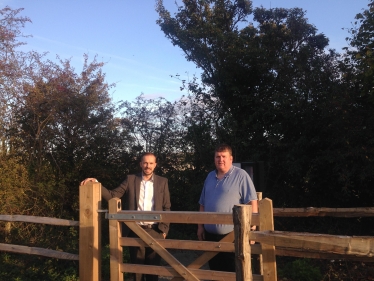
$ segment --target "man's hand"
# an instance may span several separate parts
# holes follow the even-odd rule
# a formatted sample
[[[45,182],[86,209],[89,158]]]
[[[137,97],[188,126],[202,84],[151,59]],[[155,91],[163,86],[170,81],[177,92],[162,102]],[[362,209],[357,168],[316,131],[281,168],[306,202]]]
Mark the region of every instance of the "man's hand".
[[[252,225],[254,226],[251,226],[250,230],[251,228],[251,231],[255,231],[256,229],[256,225]],[[255,244],[255,241],[252,241],[251,239],[250,243],[251,245]]]
[[[206,240],[205,239],[205,232],[204,228],[202,224],[200,224],[198,225],[197,236],[200,241]]]
[[[93,182],[98,182],[96,178],[87,178],[81,182],[80,185],[84,185],[88,182],[92,181]]]

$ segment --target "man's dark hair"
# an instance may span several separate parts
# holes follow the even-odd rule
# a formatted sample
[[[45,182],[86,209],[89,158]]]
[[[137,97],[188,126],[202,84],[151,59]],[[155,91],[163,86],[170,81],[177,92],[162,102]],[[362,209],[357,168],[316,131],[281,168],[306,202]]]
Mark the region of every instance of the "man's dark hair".
[[[146,152],[144,153],[143,153],[140,159],[141,159],[142,162],[144,160],[142,159],[146,156],[154,156],[155,158],[155,163],[157,163],[157,158],[155,154],[150,152]]]
[[[231,157],[232,155],[232,150],[231,146],[230,146],[226,144],[220,144],[216,146],[215,151],[216,152],[223,152],[228,151]]]

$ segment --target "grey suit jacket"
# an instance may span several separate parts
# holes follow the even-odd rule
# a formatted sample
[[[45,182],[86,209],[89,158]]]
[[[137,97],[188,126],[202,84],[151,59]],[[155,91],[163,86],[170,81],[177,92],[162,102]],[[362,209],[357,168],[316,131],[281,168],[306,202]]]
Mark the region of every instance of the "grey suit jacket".
[[[120,198],[122,205],[122,209],[127,210],[137,210],[139,201],[140,187],[142,179],[142,174],[140,173],[135,175],[128,175],[126,179],[116,188],[112,190],[109,190],[102,186],[102,197],[107,201],[115,197]],[[171,204],[170,201],[170,195],[168,185],[168,181],[166,178],[155,175],[153,175],[154,197],[154,211],[170,211]],[[161,223],[157,224],[160,231],[167,234],[169,230],[169,223]],[[124,235],[128,234],[129,229],[126,227]]]

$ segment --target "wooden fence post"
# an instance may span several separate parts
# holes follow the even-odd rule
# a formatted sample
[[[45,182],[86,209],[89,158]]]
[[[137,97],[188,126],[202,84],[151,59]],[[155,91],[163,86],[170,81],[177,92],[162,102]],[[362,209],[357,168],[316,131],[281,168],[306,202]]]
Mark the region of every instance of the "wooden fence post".
[[[276,281],[277,279],[276,261],[275,252],[275,246],[267,244],[261,243],[262,251],[262,268],[261,272],[264,281]],[[259,230],[262,231],[269,230],[274,231],[273,208],[272,204],[272,200],[265,198],[259,202],[259,209],[260,223]]]
[[[262,254],[258,254],[260,255],[257,255],[257,258],[252,256],[253,272],[253,273],[257,273],[261,275],[263,275],[263,263]],[[255,192],[257,193],[258,203],[262,200],[262,192]],[[256,228],[259,229],[259,226]]]
[[[233,208],[233,216],[235,239],[235,253],[236,281],[252,281],[253,279],[252,275],[251,258],[251,247],[249,241],[251,220],[252,216],[252,205],[235,205]]]
[[[101,208],[101,183],[93,183],[91,182],[79,187],[79,202],[80,206],[79,225],[79,281],[101,281],[101,224],[100,222],[101,218],[98,212]]]
[[[120,266],[123,262],[123,251],[120,245],[119,240],[122,236],[122,227],[121,223],[116,220],[109,220],[109,231],[110,253],[110,281],[123,281],[123,274],[121,271]],[[109,214],[115,214],[122,210],[121,204],[121,200],[118,198],[113,198],[108,201],[109,210]]]

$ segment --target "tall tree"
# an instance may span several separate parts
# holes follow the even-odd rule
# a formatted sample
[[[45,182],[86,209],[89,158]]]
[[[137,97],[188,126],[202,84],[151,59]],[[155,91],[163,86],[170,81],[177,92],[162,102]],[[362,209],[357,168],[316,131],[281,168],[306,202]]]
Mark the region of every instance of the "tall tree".
[[[123,102],[120,106],[122,118],[122,123],[124,130],[130,133],[134,141],[132,147],[134,154],[139,156],[144,152],[152,152],[156,154],[161,165],[162,173],[166,173],[171,169],[173,169],[173,162],[177,159],[172,156],[170,156],[178,152],[176,144],[178,141],[178,132],[180,129],[179,123],[177,121],[177,114],[174,105],[163,98],[151,99],[146,99],[143,94],[136,98],[134,102]]]
[[[39,68],[34,70],[33,80],[25,81],[23,85],[23,93],[19,99],[17,113],[18,126],[14,128],[13,133],[17,137],[19,149],[24,149],[29,156],[28,165],[30,173],[30,180],[37,186],[41,183],[49,183],[44,186],[50,186],[51,197],[57,197],[50,202],[58,202],[59,209],[66,211],[74,207],[70,202],[77,202],[77,186],[81,178],[87,173],[91,173],[100,179],[109,178],[106,172],[111,168],[120,169],[123,165],[118,165],[119,159],[127,154],[126,147],[123,143],[127,140],[126,132],[119,128],[119,122],[114,117],[115,110],[108,93],[111,86],[105,82],[105,76],[101,70],[103,64],[96,61],[89,62],[86,55],[82,72],[78,75],[71,66],[69,61],[60,61],[60,64],[40,62]]]
[[[267,193],[277,199],[276,204],[284,205],[303,206],[307,205],[356,204],[354,188],[346,188],[348,182],[343,177],[348,158],[343,159],[340,150],[345,148],[347,117],[346,85],[341,84],[341,73],[338,67],[339,55],[332,50],[327,50],[328,40],[323,33],[317,33],[317,28],[308,22],[302,9],[277,9],[252,8],[251,1],[218,0],[192,1],[183,1],[173,18],[160,0],[155,8],[159,14],[158,24],[172,43],[183,50],[187,59],[193,62],[204,71],[200,79],[209,91],[201,91],[194,85],[189,89],[197,96],[201,96],[201,101],[217,101],[220,105],[215,124],[218,141],[228,142],[234,146],[237,156],[236,161],[260,160],[267,162]],[[321,193],[328,192],[329,196],[321,197]],[[248,23],[252,14],[254,23]]]
[[[7,132],[11,123],[14,121],[13,114],[13,110],[17,105],[17,98],[19,93],[22,89],[22,83],[23,79],[26,79],[28,71],[33,65],[34,59],[39,59],[42,55],[32,52],[25,53],[19,50],[19,47],[25,44],[22,40],[28,37],[22,34],[22,28],[28,23],[32,21],[28,18],[20,15],[23,9],[12,9],[7,6],[0,10],[0,123],[1,153],[4,155],[10,152],[12,145],[12,140],[9,139]]]
[[[32,22],[29,18],[20,15],[23,9],[12,9],[7,6],[0,10],[0,160],[1,172],[0,179],[1,183],[0,190],[0,195],[4,203],[1,209],[3,213],[15,213],[22,214],[33,208],[33,203],[30,199],[31,193],[31,188],[28,179],[28,172],[26,164],[25,166],[24,150],[15,151],[13,148],[16,142],[16,136],[12,134],[12,128],[16,127],[16,121],[15,110],[19,105],[18,101],[22,90],[22,84],[28,77],[29,71],[43,55],[33,52],[24,53],[18,48],[26,43],[22,41],[29,37],[23,34],[22,29],[26,24]]]
[[[209,98],[218,98],[222,103],[222,116],[228,112],[232,115],[236,124],[235,133],[256,142],[266,142],[266,135],[273,129],[269,124],[275,118],[280,118],[279,107],[284,101],[284,94],[293,98],[288,101],[295,103],[293,96],[298,100],[302,99],[306,100],[311,97],[312,88],[321,87],[313,83],[310,74],[312,70],[324,65],[320,61],[325,56],[323,51],[329,42],[323,34],[317,34],[315,27],[306,21],[304,11],[300,9],[278,9],[266,10],[262,8],[255,9],[253,15],[259,26],[247,24],[248,17],[252,14],[251,1],[235,1],[219,0],[217,1],[183,1],[183,6],[178,7],[178,12],[173,19],[163,5],[162,1],[158,1],[157,10],[160,16],[158,22],[167,37],[184,51],[187,59],[194,62],[203,70],[202,81],[210,87]]]
[[[374,151],[372,147],[374,140],[374,93],[373,89],[374,85],[374,58],[373,51],[374,45],[373,41],[374,37],[374,1],[369,0],[368,8],[357,14],[354,21],[354,26],[348,30],[351,36],[346,38],[349,46],[345,48],[345,53],[341,61],[340,66],[342,73],[342,81],[345,86],[345,95],[346,99],[344,108],[345,116],[345,127],[348,133],[344,136],[345,146],[341,153],[347,158],[345,169],[341,174],[341,181],[344,182],[345,189],[353,193],[355,198],[361,202],[365,206],[371,206],[374,202],[374,193],[371,187],[374,181],[373,166]]]

